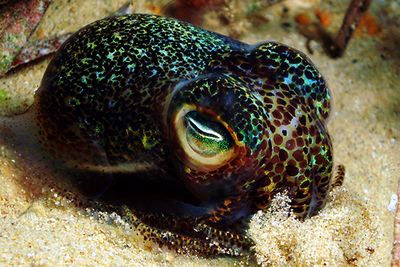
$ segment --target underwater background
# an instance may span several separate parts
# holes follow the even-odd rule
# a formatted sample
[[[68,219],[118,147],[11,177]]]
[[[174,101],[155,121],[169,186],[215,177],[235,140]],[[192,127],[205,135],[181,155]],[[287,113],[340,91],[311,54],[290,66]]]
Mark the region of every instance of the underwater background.
[[[343,186],[335,188],[329,196],[327,205],[318,215],[302,222],[287,216],[288,210],[283,196],[277,197],[269,212],[254,214],[248,232],[255,242],[254,254],[256,259],[222,257],[204,258],[193,255],[181,255],[145,240],[118,215],[79,208],[76,195],[71,197],[65,188],[69,188],[56,173],[37,168],[34,162],[23,162],[17,152],[0,140],[0,265],[84,265],[207,266],[257,265],[270,266],[389,266],[392,260],[394,223],[400,166],[400,93],[397,81],[400,76],[400,1],[374,1],[355,32],[343,57],[332,59],[326,54],[317,35],[306,27],[316,22],[329,32],[337,32],[350,1],[304,0],[269,1],[255,0],[195,1],[189,6],[183,1],[137,1],[130,2],[128,9],[134,12],[173,16],[248,43],[258,43],[272,39],[307,53],[327,81],[333,95],[333,109],[328,126],[333,142],[335,164],[345,164],[346,172]],[[30,40],[39,40],[72,32],[93,21],[112,15],[125,5],[127,1],[95,0],[53,0]],[[29,108],[49,60],[47,58],[15,69],[0,79],[0,112],[2,116],[20,113]]]

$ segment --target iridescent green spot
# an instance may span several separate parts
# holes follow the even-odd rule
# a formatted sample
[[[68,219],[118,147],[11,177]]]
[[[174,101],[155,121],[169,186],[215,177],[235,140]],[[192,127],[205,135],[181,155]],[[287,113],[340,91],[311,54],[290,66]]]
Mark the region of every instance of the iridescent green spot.
[[[145,133],[144,133],[141,140],[144,148],[148,150],[151,149],[156,146],[159,142],[150,135],[148,135]]]
[[[119,32],[115,32],[113,35],[113,38],[119,40],[119,41],[122,40],[123,37],[122,36]]]
[[[95,49],[97,46],[94,42],[90,42],[90,40],[87,44],[87,47],[91,49]]]
[[[116,82],[117,78],[121,75],[117,75],[113,73],[110,78],[111,82]]]
[[[97,134],[101,134],[103,131],[103,126],[101,125],[96,125],[95,129],[95,133]]]
[[[105,57],[108,59],[113,60],[114,58],[114,56],[115,52],[109,52],[107,56]]]
[[[251,180],[247,180],[243,186],[242,188],[245,189],[251,188],[254,184],[256,181],[253,179],[249,179]]]
[[[86,58],[82,58],[81,60],[82,64],[87,65],[88,65],[91,59],[84,57]]]
[[[88,77],[86,75],[82,75],[84,76],[81,76],[81,81],[85,84],[87,84],[88,80]]]
[[[98,72],[94,73],[96,74],[96,79],[99,80],[99,81],[104,79],[105,77],[104,76],[104,72],[102,71],[103,72]]]
[[[132,63],[133,64],[128,64],[127,67],[130,72],[133,72],[135,70],[136,64]]]
[[[74,73],[72,69],[68,69],[70,70],[66,71],[65,75],[67,76],[65,77],[71,77],[73,74]]]
[[[65,103],[66,101],[66,105],[71,107],[75,107],[80,105],[80,100],[74,97],[67,97]]]
[[[132,58],[128,56],[125,57],[121,60],[124,62],[131,62],[132,60]]]

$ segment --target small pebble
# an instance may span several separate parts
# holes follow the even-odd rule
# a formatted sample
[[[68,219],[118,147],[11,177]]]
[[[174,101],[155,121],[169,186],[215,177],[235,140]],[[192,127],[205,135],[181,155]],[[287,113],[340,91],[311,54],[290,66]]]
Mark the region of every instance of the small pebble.
[[[387,208],[389,212],[395,212],[398,200],[398,198],[397,194],[393,193],[390,199],[390,202]]]

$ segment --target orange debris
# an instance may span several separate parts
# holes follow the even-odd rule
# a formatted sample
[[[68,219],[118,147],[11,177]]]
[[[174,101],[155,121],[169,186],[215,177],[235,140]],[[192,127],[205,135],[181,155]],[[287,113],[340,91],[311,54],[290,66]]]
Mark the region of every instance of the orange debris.
[[[146,4],[146,8],[154,14],[159,15],[162,13],[161,10],[161,8],[160,7],[153,4]]]
[[[375,17],[369,13],[365,13],[361,19],[359,24],[355,32],[355,34],[359,36],[360,35],[364,32],[368,33],[367,34],[372,36],[377,34],[379,33],[379,29],[378,24]]]
[[[327,27],[330,26],[331,22],[332,22],[330,13],[328,11],[324,11],[324,10],[317,9],[315,12],[315,15],[318,19],[320,23],[323,27]]]
[[[311,23],[311,19],[310,18],[307,14],[303,13],[300,13],[296,15],[295,18],[296,23],[298,23],[300,25],[307,25]]]

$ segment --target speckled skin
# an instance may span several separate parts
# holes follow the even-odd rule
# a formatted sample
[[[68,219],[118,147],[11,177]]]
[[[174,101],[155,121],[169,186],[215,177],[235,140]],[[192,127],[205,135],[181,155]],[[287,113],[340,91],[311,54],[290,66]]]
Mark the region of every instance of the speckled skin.
[[[108,172],[134,173],[139,170],[152,172],[152,181],[162,181],[178,185],[185,198],[177,200],[170,196],[160,201],[160,206],[141,208],[141,220],[135,217],[134,222],[143,222],[155,228],[144,227],[149,236],[174,247],[187,246],[203,254],[223,253],[236,255],[249,248],[250,243],[244,236],[228,233],[230,229],[258,210],[267,208],[272,197],[278,192],[287,191],[292,201],[291,205],[295,214],[302,218],[316,214],[323,206],[329,189],[333,163],[331,142],[325,124],[329,114],[331,96],[324,79],[305,55],[287,46],[272,41],[252,46],[175,20],[149,15],[131,15],[104,19],[85,27],[68,40],[50,63],[36,96],[34,110],[36,114],[43,145],[66,166]],[[185,105],[222,123],[234,140],[234,156],[221,166],[207,170],[190,165],[172,126],[174,116]],[[164,201],[171,205],[167,208],[161,205]],[[217,249],[211,241],[219,241]]]

